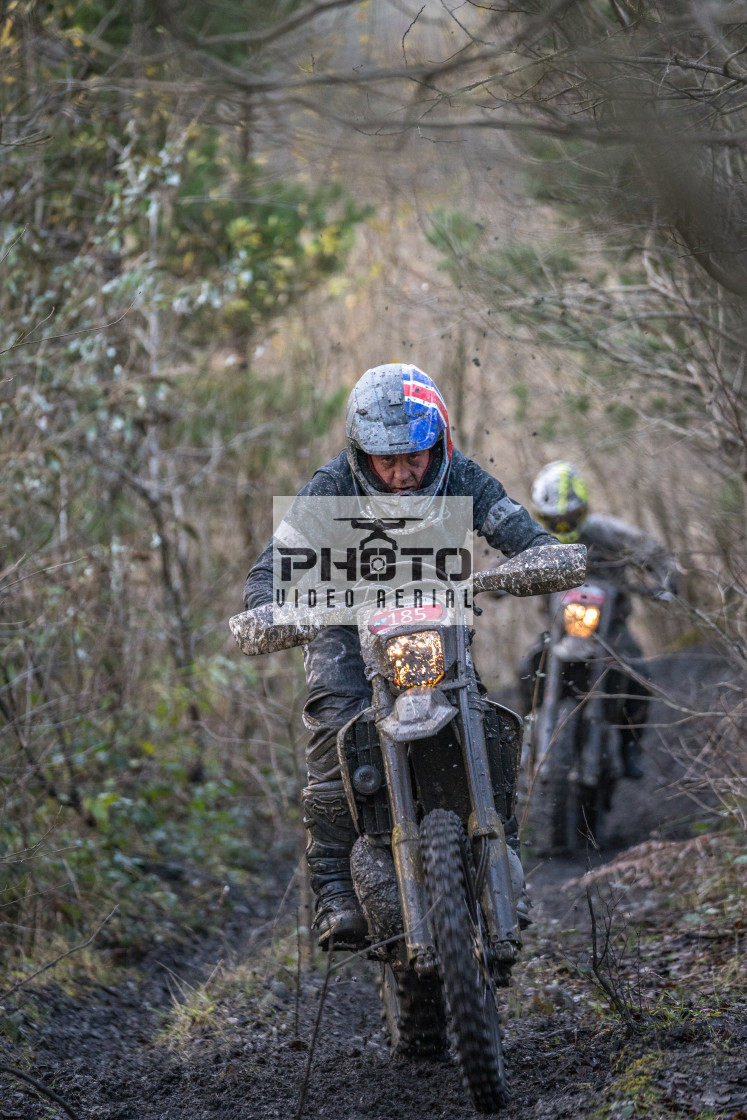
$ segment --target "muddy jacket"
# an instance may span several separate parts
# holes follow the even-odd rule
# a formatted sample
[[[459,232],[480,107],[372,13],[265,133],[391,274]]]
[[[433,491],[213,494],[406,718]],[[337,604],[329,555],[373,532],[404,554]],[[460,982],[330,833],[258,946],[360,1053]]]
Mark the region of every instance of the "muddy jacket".
[[[624,618],[630,613],[631,606],[630,597],[624,589],[647,585],[653,591],[676,592],[677,563],[660,542],[645,532],[612,515],[592,514],[580,526],[579,542],[587,546],[587,580],[602,579],[613,583],[623,590],[619,600],[618,614]]]
[[[524,507],[510,498],[500,482],[467,457],[454,449],[446,490],[447,497],[471,497],[473,502],[473,529],[493,547],[511,557],[533,546],[558,544],[557,540],[535,522]],[[299,493],[303,496],[354,496],[358,493],[346,453],[342,451],[339,455],[317,470],[313,477]],[[273,541],[270,542],[248,574],[244,589],[244,604],[246,609],[252,609],[272,601],[273,579]]]

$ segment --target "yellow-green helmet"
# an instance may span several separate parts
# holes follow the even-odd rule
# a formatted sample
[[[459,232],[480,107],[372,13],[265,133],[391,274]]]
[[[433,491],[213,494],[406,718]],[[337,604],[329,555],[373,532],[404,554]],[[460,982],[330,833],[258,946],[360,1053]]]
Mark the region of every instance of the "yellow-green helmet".
[[[588,486],[575,465],[567,461],[558,460],[546,464],[534,480],[531,493],[534,514],[540,523],[563,543],[573,543],[579,539],[580,527],[588,512]]]

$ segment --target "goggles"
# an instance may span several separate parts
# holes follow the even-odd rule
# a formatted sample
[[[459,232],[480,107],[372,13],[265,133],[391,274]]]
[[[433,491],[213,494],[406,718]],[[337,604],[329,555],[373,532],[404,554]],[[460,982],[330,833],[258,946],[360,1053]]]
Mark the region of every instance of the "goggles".
[[[539,514],[537,519],[543,527],[554,535],[564,535],[575,532],[586,515],[586,510],[582,508],[555,514]]]

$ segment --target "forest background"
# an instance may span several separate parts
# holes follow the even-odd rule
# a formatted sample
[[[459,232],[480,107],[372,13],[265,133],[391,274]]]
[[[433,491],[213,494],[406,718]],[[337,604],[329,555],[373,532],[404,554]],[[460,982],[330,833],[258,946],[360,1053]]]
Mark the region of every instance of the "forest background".
[[[269,863],[300,852],[303,673],[297,652],[249,662],[235,650],[225,620],[239,609],[245,573],[270,534],[272,495],[294,493],[342,445],[344,401],[357,376],[374,363],[412,359],[443,387],[458,446],[501,479],[513,497],[527,503],[532,475],[549,459],[571,457],[589,478],[593,508],[617,514],[654,533],[676,553],[683,572],[678,603],[638,609],[637,630],[649,654],[708,642],[741,664],[745,646],[745,294],[747,290],[744,24],[738,4],[679,0],[503,5],[317,0],[127,3],[115,0],[9,0],[0,19],[0,200],[0,425],[0,944],[19,978],[108,920],[96,943],[129,957],[181,927],[208,925],[232,886],[258,884]],[[744,695],[732,693],[702,744],[701,766],[724,827],[744,828],[747,774],[736,745],[743,730]],[[519,602],[491,604],[481,619],[476,656],[492,688],[510,686],[517,657],[539,626],[536,607]]]

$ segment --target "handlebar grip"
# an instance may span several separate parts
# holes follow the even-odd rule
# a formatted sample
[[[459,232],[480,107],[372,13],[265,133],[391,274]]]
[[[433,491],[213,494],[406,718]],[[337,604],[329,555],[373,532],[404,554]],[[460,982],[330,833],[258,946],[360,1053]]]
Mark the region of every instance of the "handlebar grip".
[[[270,603],[230,617],[229,628],[241,651],[249,657],[303,645],[312,640],[322,628],[322,624],[307,610],[290,610],[276,607]],[[329,612],[325,618],[329,622]]]
[[[529,548],[508,560],[497,568],[477,573],[473,576],[473,595],[485,591],[502,592],[517,596],[541,595],[572,588],[583,583],[586,573],[587,549],[581,544],[558,544]]]
[[[290,650],[293,646],[305,644],[318,634],[320,627],[305,625],[296,611],[287,623],[279,623],[277,610],[269,603],[261,607],[255,607],[227,620],[240,651],[251,657],[264,653],[270,653],[274,650]]]

